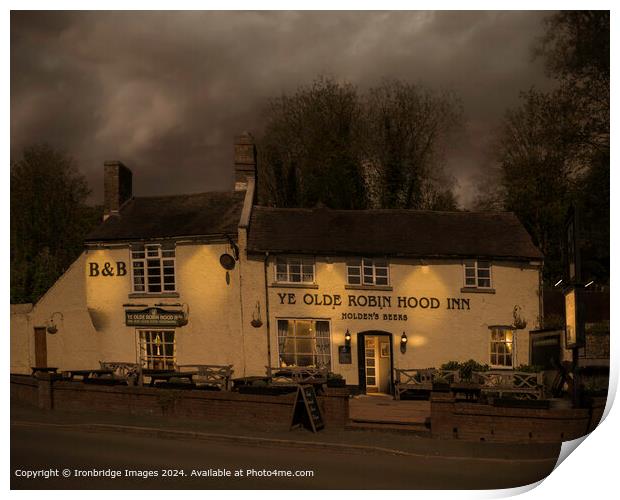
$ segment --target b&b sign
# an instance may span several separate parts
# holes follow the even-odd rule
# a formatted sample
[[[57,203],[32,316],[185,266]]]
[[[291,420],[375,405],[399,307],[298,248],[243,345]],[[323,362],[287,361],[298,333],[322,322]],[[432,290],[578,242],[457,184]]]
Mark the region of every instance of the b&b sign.
[[[89,262],[89,277],[104,276],[106,277],[111,276],[123,276],[127,275],[127,270],[126,263],[122,261],[118,261],[114,263],[106,262],[100,265],[100,264],[96,262]]]

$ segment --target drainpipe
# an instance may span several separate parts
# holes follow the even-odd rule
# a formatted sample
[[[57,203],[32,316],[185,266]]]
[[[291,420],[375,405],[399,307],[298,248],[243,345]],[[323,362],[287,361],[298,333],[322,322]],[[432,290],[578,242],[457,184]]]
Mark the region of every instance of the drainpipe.
[[[269,252],[265,252],[264,267],[265,298],[265,316],[266,314],[265,322],[267,333],[268,362],[267,367],[267,374],[270,378],[272,376],[271,363],[271,350],[270,327],[269,297],[268,280],[268,264]]]

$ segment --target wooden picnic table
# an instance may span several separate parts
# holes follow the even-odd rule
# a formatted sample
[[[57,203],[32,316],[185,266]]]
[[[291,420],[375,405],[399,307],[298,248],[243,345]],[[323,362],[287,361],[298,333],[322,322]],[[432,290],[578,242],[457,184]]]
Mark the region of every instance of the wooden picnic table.
[[[70,380],[73,381],[75,376],[81,377],[83,382],[84,381],[96,379],[101,379],[106,376],[112,377],[114,372],[109,369],[82,369],[78,370],[68,370],[63,372],[63,375]]]
[[[461,394],[464,395],[465,399],[469,401],[477,401],[479,398],[481,392],[481,388],[480,384],[468,382],[456,382],[450,385],[450,391],[456,399],[460,393]]]
[[[269,376],[249,376],[247,377],[236,378],[232,380],[233,386],[235,388],[252,385],[256,381],[261,381],[267,383],[271,380]]]
[[[38,367],[34,366],[36,367],[31,367],[33,376],[37,373],[51,373],[56,374],[58,369],[57,367]]]
[[[199,375],[199,371],[163,371],[161,372],[152,372],[147,375],[150,377],[150,386],[154,386],[156,381],[161,380],[168,382],[173,378],[186,379],[193,384],[193,376]]]

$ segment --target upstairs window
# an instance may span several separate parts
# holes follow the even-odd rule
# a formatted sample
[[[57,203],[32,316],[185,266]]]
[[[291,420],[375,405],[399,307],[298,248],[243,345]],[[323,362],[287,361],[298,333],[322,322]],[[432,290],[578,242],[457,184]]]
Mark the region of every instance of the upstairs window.
[[[347,284],[352,285],[383,286],[389,285],[389,267],[386,259],[374,259],[362,258],[347,262]]]
[[[138,244],[132,245],[131,250],[133,291],[140,293],[154,293],[173,292],[176,290],[175,271],[175,246],[174,242],[158,244]]]
[[[490,289],[492,285],[491,280],[491,263],[488,261],[473,260],[464,262],[464,279],[465,287]]]
[[[313,258],[289,257],[282,257],[280,256],[276,258],[276,282],[281,283],[314,283],[315,279],[315,263]]]

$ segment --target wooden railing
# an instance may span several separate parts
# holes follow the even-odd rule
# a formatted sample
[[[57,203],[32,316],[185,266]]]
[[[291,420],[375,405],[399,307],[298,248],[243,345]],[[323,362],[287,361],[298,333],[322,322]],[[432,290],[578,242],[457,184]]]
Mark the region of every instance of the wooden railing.
[[[544,395],[543,372],[520,372],[512,370],[495,370],[497,371],[475,372],[472,373],[474,383],[480,384],[482,393],[487,394],[497,394],[500,398],[505,394],[510,394],[519,399],[543,399]]]
[[[322,384],[327,382],[328,368],[298,367],[266,367],[266,368],[267,375],[270,376],[270,383],[274,385],[286,385],[309,384]]]
[[[428,391],[432,390],[432,385],[435,380],[440,378],[444,379],[449,383],[454,383],[460,380],[458,370],[447,370],[431,368],[423,369],[395,369],[395,399],[400,399],[402,393],[411,390],[421,390]]]

